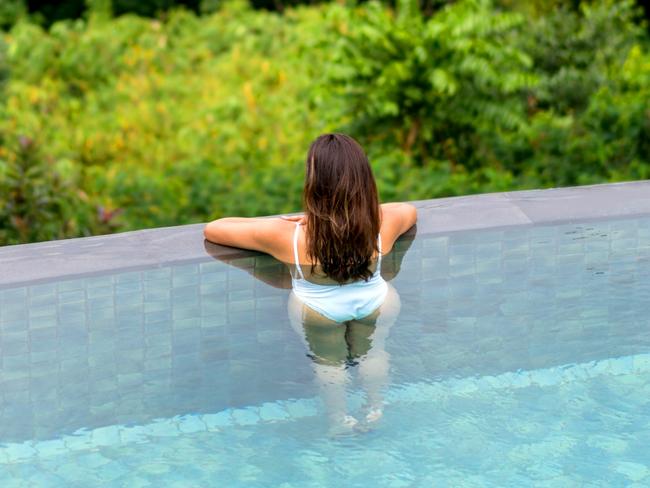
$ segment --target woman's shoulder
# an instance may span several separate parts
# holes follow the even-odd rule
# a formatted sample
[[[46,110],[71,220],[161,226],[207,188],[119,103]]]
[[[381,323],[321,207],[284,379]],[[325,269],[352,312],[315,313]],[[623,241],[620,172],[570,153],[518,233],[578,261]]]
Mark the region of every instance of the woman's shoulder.
[[[265,243],[266,252],[272,255],[277,259],[284,262],[293,262],[293,237],[297,227],[300,224],[295,221],[288,220],[282,217],[271,217],[259,222],[256,232],[258,233],[259,239]]]

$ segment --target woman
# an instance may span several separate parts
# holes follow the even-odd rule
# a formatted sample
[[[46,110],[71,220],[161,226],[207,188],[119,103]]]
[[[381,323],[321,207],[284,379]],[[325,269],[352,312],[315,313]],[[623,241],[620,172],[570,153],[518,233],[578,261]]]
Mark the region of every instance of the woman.
[[[215,243],[259,251],[269,254],[291,266],[293,292],[289,301],[289,314],[295,328],[305,327],[301,334],[311,351],[317,377],[325,390],[325,398],[332,420],[352,426],[356,421],[345,414],[344,385],[347,380],[345,366],[358,359],[361,374],[368,391],[368,406],[367,421],[376,420],[381,414],[380,387],[385,383],[387,372],[387,358],[383,345],[388,329],[399,311],[399,298],[394,289],[381,276],[381,257],[391,250],[397,238],[416,223],[416,208],[406,203],[379,204],[376,185],[368,159],[359,144],[346,134],[322,134],[310,146],[306,162],[306,175],[303,195],[304,215],[278,218],[222,218],[207,224],[204,231],[206,239]]]

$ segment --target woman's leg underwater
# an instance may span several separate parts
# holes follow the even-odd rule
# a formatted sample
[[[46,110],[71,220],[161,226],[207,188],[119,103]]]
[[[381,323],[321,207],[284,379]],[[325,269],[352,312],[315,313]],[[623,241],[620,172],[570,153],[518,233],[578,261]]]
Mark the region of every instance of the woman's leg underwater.
[[[288,308],[289,316],[292,327],[301,338],[306,348],[311,354],[312,360],[311,365],[315,375],[315,379],[324,402],[330,422],[330,427],[346,426],[353,426],[357,421],[347,415],[346,387],[350,380],[348,373],[345,368],[345,363],[348,353],[347,344],[345,340],[346,325],[332,321],[307,307],[298,297],[291,293],[289,297]]]
[[[368,338],[371,346],[368,351],[359,357],[359,375],[365,391],[367,400],[365,408],[367,412],[366,420],[370,422],[377,420],[381,417],[383,405],[383,391],[389,382],[388,378],[390,355],[385,349],[385,343],[391,328],[395,322],[401,308],[400,298],[394,287],[388,282],[389,287],[385,301],[376,312],[365,318],[350,323],[350,327],[357,330],[351,334],[351,338],[367,336],[369,327],[375,327]]]

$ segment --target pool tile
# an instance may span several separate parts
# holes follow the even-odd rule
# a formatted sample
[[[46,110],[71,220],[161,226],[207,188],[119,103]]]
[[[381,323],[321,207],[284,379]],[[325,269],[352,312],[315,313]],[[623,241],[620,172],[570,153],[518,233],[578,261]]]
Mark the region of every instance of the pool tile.
[[[111,290],[114,282],[114,275],[106,274],[108,275],[101,275],[85,278],[85,286],[87,290],[97,288],[101,288],[105,290],[106,288],[111,287]]]

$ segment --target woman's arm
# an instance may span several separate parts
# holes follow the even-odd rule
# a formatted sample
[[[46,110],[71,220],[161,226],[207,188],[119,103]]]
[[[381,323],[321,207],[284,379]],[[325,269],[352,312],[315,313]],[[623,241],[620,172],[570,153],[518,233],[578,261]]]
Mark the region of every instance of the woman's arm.
[[[215,220],[205,225],[204,234],[206,239],[217,244],[258,251],[270,254],[279,259],[285,258],[282,253],[286,238],[286,226],[290,224],[286,221],[276,218],[252,218],[228,217]]]
[[[252,218],[230,217],[218,219],[206,224],[204,231],[204,235],[207,240],[218,244],[263,252],[270,254],[281,261],[288,262],[293,258],[290,254],[291,246],[290,238],[297,216],[292,218],[274,218],[262,217]],[[417,217],[416,207],[408,203],[388,203],[381,205],[382,217],[382,252],[386,255],[391,249],[396,239],[415,224]]]

